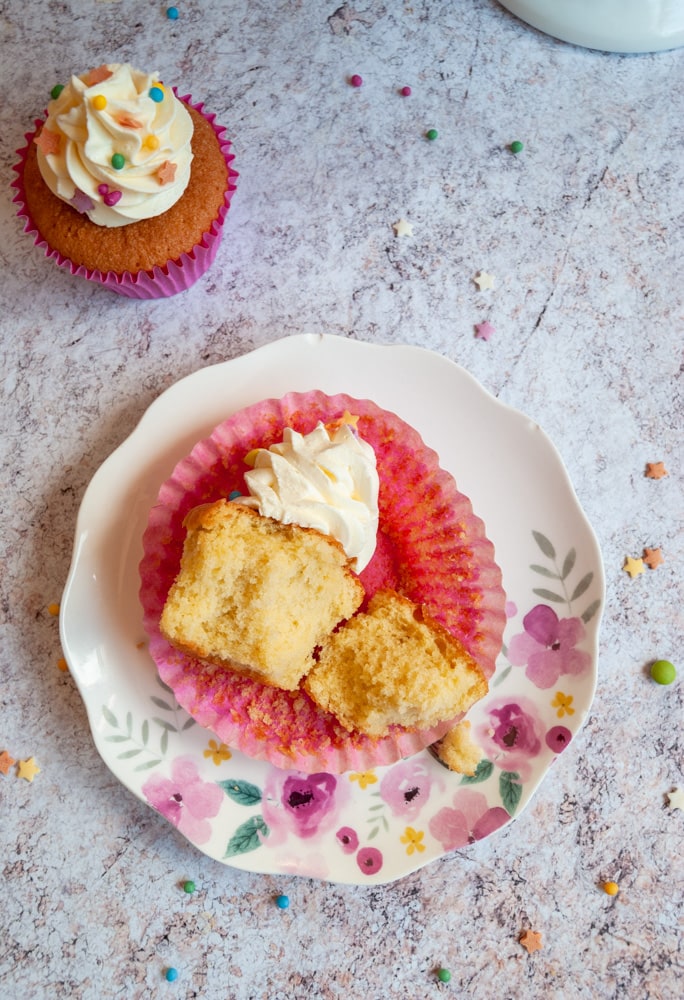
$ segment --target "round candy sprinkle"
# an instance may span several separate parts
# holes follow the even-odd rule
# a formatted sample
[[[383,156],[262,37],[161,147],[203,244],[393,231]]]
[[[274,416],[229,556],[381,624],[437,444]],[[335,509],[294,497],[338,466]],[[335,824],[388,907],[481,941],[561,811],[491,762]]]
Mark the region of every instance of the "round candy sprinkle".
[[[357,87],[361,87],[363,83],[362,77],[358,74],[353,74],[350,81],[352,86]]]
[[[172,967],[168,967],[165,972],[165,977],[168,982],[175,982],[178,978],[178,970]]]
[[[57,99],[61,93],[65,86],[61,84],[56,84],[50,92],[51,99]]]
[[[410,86],[405,86],[401,88],[400,93],[402,96],[407,97],[411,95],[412,91]]]
[[[431,141],[436,140],[438,136],[438,132],[435,128],[430,128],[426,133],[426,138]]]
[[[664,660],[657,660],[652,665],[650,671],[652,679],[657,683],[661,685],[669,685],[675,680],[676,674],[676,669],[670,661]]]
[[[603,891],[610,896],[616,896],[619,890],[619,887],[617,883],[613,881],[608,881],[604,883],[603,882],[602,887]]]
[[[510,145],[511,152],[515,154],[521,153],[524,147],[522,141],[515,140]]]
[[[166,13],[167,18],[171,20],[177,20],[179,16],[179,12],[177,7],[173,6],[167,8]]]
[[[290,904],[289,896],[282,894],[276,898],[276,905],[281,909],[287,909]]]
[[[100,111],[105,109],[107,105],[107,100],[105,96],[100,94],[101,95],[95,95],[92,100],[92,105],[96,110]]]
[[[231,501],[236,499],[243,495],[241,493],[239,490],[232,490],[229,494],[228,500],[229,499]]]
[[[183,888],[184,892],[190,894],[194,892],[196,888],[194,881],[188,880],[183,883]]]
[[[162,102],[164,98],[164,93],[162,89],[158,86],[154,86],[150,88],[149,93],[150,98],[155,102],[158,103]]]
[[[437,976],[440,982],[447,983],[451,980],[451,975],[450,971],[445,968],[440,968],[437,973]]]
[[[155,150],[159,148],[160,141],[156,135],[150,134],[144,139],[143,145],[147,148],[151,150]]]
[[[114,153],[111,159],[111,164],[114,169],[119,170],[123,169],[125,162],[125,157],[120,153]]]

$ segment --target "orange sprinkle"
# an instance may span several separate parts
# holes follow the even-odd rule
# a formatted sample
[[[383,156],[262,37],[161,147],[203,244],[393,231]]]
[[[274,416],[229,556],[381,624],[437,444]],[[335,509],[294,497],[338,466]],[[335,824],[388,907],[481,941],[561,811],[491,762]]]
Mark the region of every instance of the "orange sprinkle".
[[[58,669],[66,673],[68,670],[68,665],[66,659],[62,657],[60,657],[57,662]]]
[[[50,615],[55,617],[59,615],[60,610],[60,606],[58,602],[53,602],[48,605],[48,612]]]
[[[618,884],[613,881],[608,881],[603,883],[601,887],[606,894],[610,896],[614,896],[618,894],[619,888]]]

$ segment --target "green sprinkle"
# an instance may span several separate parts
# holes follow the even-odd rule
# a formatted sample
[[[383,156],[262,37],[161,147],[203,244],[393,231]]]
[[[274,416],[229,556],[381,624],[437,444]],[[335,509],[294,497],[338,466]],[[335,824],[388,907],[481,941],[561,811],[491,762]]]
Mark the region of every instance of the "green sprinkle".
[[[56,84],[50,92],[51,99],[57,99],[63,90],[65,85],[60,84]]]
[[[186,893],[190,894],[194,892],[196,888],[194,881],[188,880],[183,883],[183,889]]]
[[[517,140],[510,143],[510,148],[512,153],[517,154],[521,152],[524,148],[523,142]]]
[[[111,164],[114,169],[120,170],[124,167],[125,163],[125,157],[120,153],[115,153],[111,159]]]
[[[676,679],[676,670],[674,666],[670,661],[664,660],[658,660],[653,663],[650,670],[651,676],[655,682],[661,685],[669,685]]]
[[[451,980],[451,975],[450,971],[445,968],[440,968],[437,973],[437,976],[440,982],[447,983]]]
[[[437,140],[438,136],[438,132],[435,128],[430,128],[426,133],[426,138],[431,141]]]

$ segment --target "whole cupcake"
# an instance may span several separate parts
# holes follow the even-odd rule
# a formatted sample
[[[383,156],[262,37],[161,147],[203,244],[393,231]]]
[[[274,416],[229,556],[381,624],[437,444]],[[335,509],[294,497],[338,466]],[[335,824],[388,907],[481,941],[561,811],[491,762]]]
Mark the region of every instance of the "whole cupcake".
[[[154,298],[170,296],[189,287],[206,271],[216,255],[237,175],[230,165],[234,158],[223,128],[187,95],[179,99],[174,89],[163,84],[156,73],[143,73],[126,64],[110,63],[92,69],[53,89],[45,120],[37,120],[34,133],[27,133],[14,184],[26,230],[60,266],[132,298]]]

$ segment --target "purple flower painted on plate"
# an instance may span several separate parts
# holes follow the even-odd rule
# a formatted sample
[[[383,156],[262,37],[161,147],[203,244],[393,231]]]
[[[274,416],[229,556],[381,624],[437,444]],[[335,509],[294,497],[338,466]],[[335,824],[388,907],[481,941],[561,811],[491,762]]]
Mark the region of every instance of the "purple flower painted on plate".
[[[441,843],[444,849],[448,851],[468,845],[489,835],[505,824],[510,818],[506,810],[500,806],[489,808],[485,794],[466,788],[458,790],[453,799],[453,806],[441,808],[429,822],[429,830],[433,837]]]
[[[503,770],[518,773],[523,781],[529,777],[531,760],[538,756],[541,750],[545,730],[535,705],[530,699],[518,697],[513,701],[510,696],[500,698],[488,704],[486,720],[477,727],[477,737],[485,754],[495,765]]]
[[[545,741],[548,747],[555,753],[561,753],[568,745],[572,738],[572,732],[566,727],[558,725],[551,728],[546,734]]]
[[[262,812],[264,820],[269,828],[269,843],[275,844],[283,841],[289,833],[306,840],[329,830],[337,820],[344,796],[344,785],[333,775],[322,772],[310,775],[297,772],[285,772],[273,767],[264,785],[264,796],[262,802]]]
[[[224,793],[216,783],[203,781],[199,776],[195,763],[190,757],[178,757],[173,760],[171,767],[171,776],[167,777],[157,774],[150,777],[142,787],[142,791],[148,802],[174,825],[190,840],[197,845],[206,843],[210,839],[212,830],[209,820],[217,815],[224,798]]]
[[[359,850],[356,859],[358,865],[360,869],[364,874],[369,875],[375,874],[382,868],[383,860],[382,854],[377,848],[371,847],[364,847]]]
[[[353,853],[357,850],[359,842],[358,836],[353,828],[349,827],[341,827],[336,834],[336,838],[342,849],[346,853]]]
[[[415,819],[429,799],[431,787],[431,779],[425,763],[419,759],[409,759],[396,764],[385,774],[381,781],[380,790],[381,797],[390,807],[393,814],[403,818],[407,821],[411,821]]]
[[[513,666],[526,666],[526,675],[538,688],[547,689],[556,684],[562,675],[579,675],[588,670],[591,664],[590,654],[575,648],[585,637],[585,630],[581,619],[576,617],[559,619],[554,610],[546,605],[536,605],[523,619],[524,632],[512,637],[508,649],[508,658]]]

